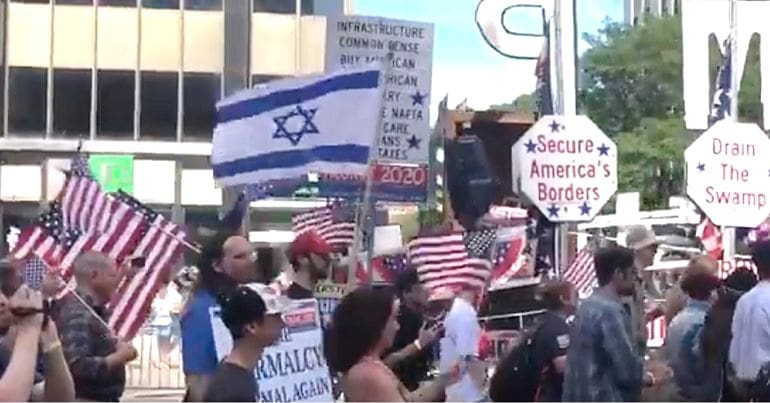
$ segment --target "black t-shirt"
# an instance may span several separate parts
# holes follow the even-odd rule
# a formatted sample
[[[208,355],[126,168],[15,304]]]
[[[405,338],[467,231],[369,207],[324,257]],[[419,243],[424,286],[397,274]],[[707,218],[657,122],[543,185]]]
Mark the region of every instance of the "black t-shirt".
[[[553,402],[561,401],[563,378],[563,374],[558,373],[553,364],[553,360],[558,357],[566,355],[570,341],[569,328],[565,319],[558,315],[547,311],[542,317],[541,323],[534,336],[533,342],[535,364],[541,374],[541,380],[540,384],[541,390],[539,400]]]
[[[314,297],[313,290],[309,290],[296,283],[292,283],[288,288],[286,292],[286,296],[290,299],[294,300],[305,299],[310,299]]]
[[[417,354],[413,356],[405,358],[396,365],[394,371],[405,387],[411,391],[416,390],[422,380],[424,380],[427,374],[431,357],[431,346],[423,346],[423,350]],[[398,319],[399,329],[395,337],[392,349],[385,354],[387,355],[400,350],[412,343],[417,339],[420,329],[423,325],[423,316],[419,313],[412,310],[404,304],[400,309]]]
[[[258,387],[254,372],[235,364],[222,361],[218,366],[211,378],[202,401],[213,402],[257,402]]]

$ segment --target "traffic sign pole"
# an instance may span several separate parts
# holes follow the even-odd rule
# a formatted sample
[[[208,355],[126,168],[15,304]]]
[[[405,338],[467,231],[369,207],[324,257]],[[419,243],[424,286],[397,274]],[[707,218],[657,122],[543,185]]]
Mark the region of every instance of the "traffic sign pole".
[[[730,0],[730,10],[729,14],[730,24],[730,40],[728,44],[729,48],[724,50],[730,52],[730,118],[731,121],[738,122],[738,90],[740,82],[738,75],[738,52],[737,43],[738,39],[737,30],[737,0]],[[735,227],[730,227],[724,226],[722,229],[723,259],[729,261],[735,254],[736,234]]]
[[[554,59],[556,70],[555,106],[554,112],[563,116],[576,116],[576,84],[575,80],[576,74],[575,67],[576,63],[575,52],[575,25],[574,0],[555,0],[554,15],[552,19],[554,26]],[[568,238],[568,224],[558,224],[554,236],[554,267],[559,275],[565,269],[569,259]]]

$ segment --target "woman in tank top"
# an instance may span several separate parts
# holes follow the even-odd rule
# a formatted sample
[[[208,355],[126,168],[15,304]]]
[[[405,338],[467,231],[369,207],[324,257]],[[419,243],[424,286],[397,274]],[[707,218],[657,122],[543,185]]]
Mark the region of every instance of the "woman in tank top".
[[[441,401],[445,387],[458,379],[459,371],[455,370],[452,374],[442,374],[434,381],[410,392],[404,387],[391,369],[380,359],[392,344],[398,328],[398,303],[390,292],[361,287],[347,295],[342,299],[333,313],[326,352],[327,360],[332,370],[341,374],[342,387],[346,400],[363,402],[396,401]]]

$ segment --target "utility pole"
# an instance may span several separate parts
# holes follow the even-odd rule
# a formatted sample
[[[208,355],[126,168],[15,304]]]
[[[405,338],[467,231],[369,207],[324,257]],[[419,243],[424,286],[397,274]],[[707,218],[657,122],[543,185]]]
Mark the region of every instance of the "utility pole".
[[[729,0],[729,4],[730,8],[729,13],[730,29],[729,40],[724,51],[729,52],[730,58],[730,118],[733,122],[738,122],[738,91],[740,83],[740,78],[738,75],[738,27],[737,8],[738,0]],[[732,259],[735,254],[736,235],[734,227],[722,227],[723,259],[726,260]]]
[[[554,113],[563,116],[573,116],[577,114],[576,91],[576,53],[575,30],[575,0],[555,0],[554,14],[552,19],[554,46],[552,47],[555,77],[554,100]],[[554,236],[554,267],[559,274],[566,268],[569,254],[568,243],[568,224],[558,224]]]

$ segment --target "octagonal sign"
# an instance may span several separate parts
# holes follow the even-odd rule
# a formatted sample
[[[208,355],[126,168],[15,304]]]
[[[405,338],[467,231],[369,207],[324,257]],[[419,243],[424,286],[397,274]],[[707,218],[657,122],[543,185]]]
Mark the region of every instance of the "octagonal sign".
[[[686,188],[687,193],[715,225],[737,227],[756,227],[770,215],[770,139],[756,124],[727,121],[719,121],[691,144],[684,153],[687,177]]]
[[[517,161],[519,178],[521,190],[551,222],[575,222],[592,220],[617,189],[617,154],[616,145],[587,116],[544,116],[529,129],[513,146],[512,154]]]

